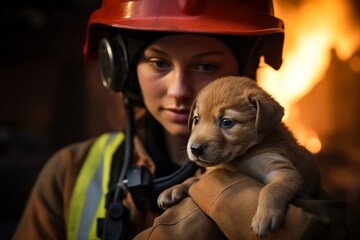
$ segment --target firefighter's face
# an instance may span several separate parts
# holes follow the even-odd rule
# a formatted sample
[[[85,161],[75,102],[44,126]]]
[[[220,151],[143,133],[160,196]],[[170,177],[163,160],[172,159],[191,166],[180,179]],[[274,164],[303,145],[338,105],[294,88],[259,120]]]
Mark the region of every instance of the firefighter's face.
[[[137,68],[138,77],[145,105],[150,113],[165,129],[170,135],[187,137],[189,134],[187,123],[191,105],[199,91],[210,82],[216,78],[231,75],[238,75],[239,69],[237,61],[231,50],[221,41],[207,36],[195,35],[173,35],[159,39],[148,46],[140,58]]]

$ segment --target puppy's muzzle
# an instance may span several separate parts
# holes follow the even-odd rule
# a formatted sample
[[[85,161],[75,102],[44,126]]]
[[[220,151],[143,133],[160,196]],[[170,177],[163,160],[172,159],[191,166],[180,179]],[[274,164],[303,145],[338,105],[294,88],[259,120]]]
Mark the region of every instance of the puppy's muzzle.
[[[201,156],[204,152],[207,147],[206,145],[200,144],[191,144],[191,146],[190,146],[192,154],[193,154],[197,157]]]

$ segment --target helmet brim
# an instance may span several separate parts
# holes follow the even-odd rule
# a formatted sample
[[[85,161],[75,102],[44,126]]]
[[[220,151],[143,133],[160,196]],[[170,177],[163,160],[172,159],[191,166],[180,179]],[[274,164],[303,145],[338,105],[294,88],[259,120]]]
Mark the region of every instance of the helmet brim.
[[[123,29],[141,31],[172,32],[177,33],[213,34],[228,35],[257,36],[268,35],[275,35],[280,42],[275,44],[283,46],[284,25],[283,21],[273,16],[272,8],[269,8],[267,12],[239,3],[239,1],[222,1],[220,6],[218,1],[206,1],[200,10],[186,11],[176,4],[161,4],[156,1],[138,1],[120,2],[106,4],[106,0],[102,7],[94,12],[90,17],[88,27],[84,48],[85,57],[89,59],[97,59],[99,42],[102,36],[103,27],[108,27],[116,29]],[[228,6],[225,4],[233,4]]]

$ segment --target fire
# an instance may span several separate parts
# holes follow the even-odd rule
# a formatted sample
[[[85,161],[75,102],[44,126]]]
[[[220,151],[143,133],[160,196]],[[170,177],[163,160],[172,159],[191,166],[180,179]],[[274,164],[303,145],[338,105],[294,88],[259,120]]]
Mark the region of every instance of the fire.
[[[285,21],[285,43],[284,47],[283,64],[279,71],[275,71],[261,62],[258,77],[259,84],[276,98],[284,107],[286,111],[284,121],[292,131],[301,144],[302,144],[312,152],[316,153],[320,151],[322,146],[319,137],[315,131],[304,126],[300,120],[296,103],[312,89],[317,83],[323,79],[330,62],[331,50],[334,49],[339,57],[343,60],[350,58],[353,52],[359,47],[360,37],[358,32],[353,31],[355,22],[351,20],[352,14],[349,1],[339,0],[303,0],[300,6],[293,6],[286,1],[276,0],[274,2],[276,15]]]

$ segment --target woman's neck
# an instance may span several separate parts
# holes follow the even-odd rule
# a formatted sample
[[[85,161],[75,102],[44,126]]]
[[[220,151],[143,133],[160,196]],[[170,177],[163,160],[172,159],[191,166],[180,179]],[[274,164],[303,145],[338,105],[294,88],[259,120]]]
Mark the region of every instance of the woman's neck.
[[[180,137],[172,136],[167,132],[164,129],[165,140],[171,161],[175,164],[181,166],[185,164],[188,160],[186,149],[188,138],[189,137]]]

